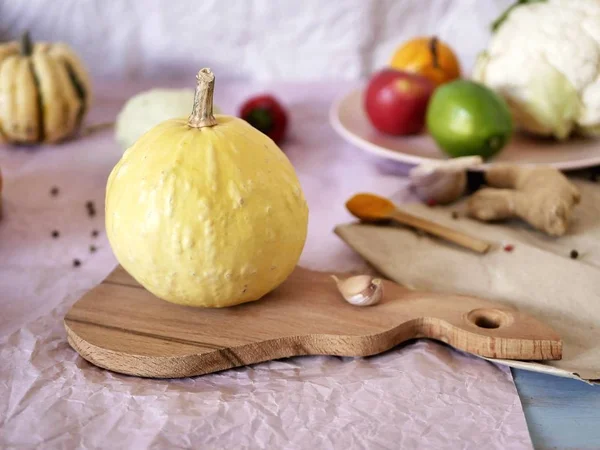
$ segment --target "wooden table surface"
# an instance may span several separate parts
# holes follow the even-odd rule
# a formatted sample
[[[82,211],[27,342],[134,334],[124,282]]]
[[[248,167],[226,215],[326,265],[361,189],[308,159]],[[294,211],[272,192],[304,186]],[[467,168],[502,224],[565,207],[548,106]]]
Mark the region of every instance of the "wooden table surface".
[[[525,414],[533,444],[536,449],[600,449],[600,385],[590,385],[577,380],[562,378],[513,368],[513,374]]]

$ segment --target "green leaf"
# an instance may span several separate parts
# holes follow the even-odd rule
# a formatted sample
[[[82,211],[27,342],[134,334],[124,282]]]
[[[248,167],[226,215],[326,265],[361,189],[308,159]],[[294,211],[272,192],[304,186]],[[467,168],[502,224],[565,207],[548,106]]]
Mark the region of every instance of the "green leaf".
[[[545,2],[548,0],[518,0],[512,5],[500,16],[491,24],[491,29],[492,33],[496,32],[497,30],[507,18],[512,11],[517,7],[529,4],[536,3]]]

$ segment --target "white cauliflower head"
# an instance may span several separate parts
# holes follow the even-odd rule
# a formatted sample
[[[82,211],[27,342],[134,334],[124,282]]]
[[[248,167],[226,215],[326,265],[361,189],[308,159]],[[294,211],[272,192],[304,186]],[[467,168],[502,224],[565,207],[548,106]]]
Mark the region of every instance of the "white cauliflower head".
[[[472,77],[498,92],[505,98],[511,109],[517,126],[531,133],[564,139],[574,131],[589,135],[600,135],[600,0],[549,0],[545,1],[525,2],[511,10],[495,31],[488,49],[480,55]]]

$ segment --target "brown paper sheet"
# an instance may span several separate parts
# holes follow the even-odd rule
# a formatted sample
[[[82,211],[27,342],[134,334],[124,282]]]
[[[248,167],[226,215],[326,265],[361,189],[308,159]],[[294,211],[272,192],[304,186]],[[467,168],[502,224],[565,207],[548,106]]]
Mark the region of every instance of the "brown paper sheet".
[[[402,205],[403,209],[446,225],[454,227],[497,244],[497,248],[482,256],[430,237],[420,235],[406,228],[400,227],[353,224],[342,225],[336,228],[337,234],[384,275],[406,286],[416,289],[463,293],[500,301],[534,315],[554,328],[561,336],[564,342],[563,360],[550,362],[497,361],[510,366],[588,381],[600,382],[600,185],[582,180],[576,180],[582,191],[582,203],[576,208],[568,235],[558,238],[549,237],[516,220],[501,224],[484,224],[465,217],[465,202],[445,207],[428,207],[422,204]],[[504,243],[514,245],[512,253],[501,250]],[[579,253],[577,260],[570,257],[572,249]],[[459,219],[452,219],[452,210],[460,213]]]

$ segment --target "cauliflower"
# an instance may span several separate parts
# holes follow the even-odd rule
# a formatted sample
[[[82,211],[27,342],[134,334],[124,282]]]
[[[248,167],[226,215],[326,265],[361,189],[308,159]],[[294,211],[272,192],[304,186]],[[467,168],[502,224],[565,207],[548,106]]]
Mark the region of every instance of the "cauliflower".
[[[479,56],[474,71],[473,78],[493,89],[505,98],[511,109],[515,122],[519,128],[535,134],[565,139],[573,132],[588,135],[600,135],[600,0],[552,0],[544,1],[520,0],[518,4],[496,23],[496,29],[488,49]]]

